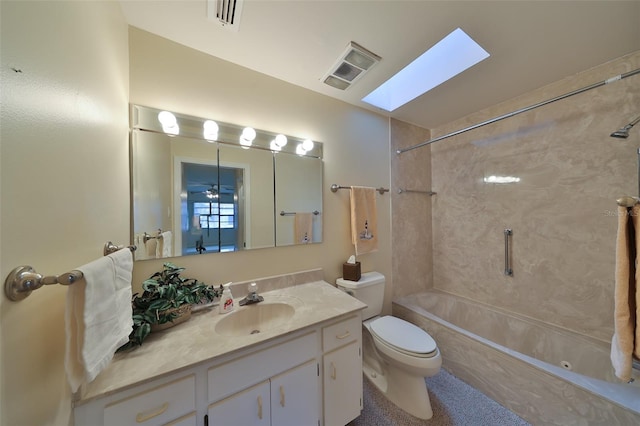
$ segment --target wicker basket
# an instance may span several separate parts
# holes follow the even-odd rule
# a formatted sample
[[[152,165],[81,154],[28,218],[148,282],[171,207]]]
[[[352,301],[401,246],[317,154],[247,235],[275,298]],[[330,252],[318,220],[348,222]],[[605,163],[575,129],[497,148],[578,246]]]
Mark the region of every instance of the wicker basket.
[[[173,308],[163,312],[163,314],[167,314],[177,312],[178,316],[172,321],[167,322],[162,324],[151,324],[151,332],[161,331],[172,327],[188,320],[191,316],[191,311],[192,307],[189,303],[185,305],[182,305],[176,308]]]

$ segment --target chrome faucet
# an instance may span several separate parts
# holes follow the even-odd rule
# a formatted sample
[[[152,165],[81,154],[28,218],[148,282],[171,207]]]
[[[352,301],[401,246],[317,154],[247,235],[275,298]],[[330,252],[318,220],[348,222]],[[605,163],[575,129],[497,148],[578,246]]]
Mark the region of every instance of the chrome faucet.
[[[239,302],[240,306],[255,304],[264,301],[263,297],[258,295],[258,288],[256,283],[251,283],[248,287],[248,295]]]

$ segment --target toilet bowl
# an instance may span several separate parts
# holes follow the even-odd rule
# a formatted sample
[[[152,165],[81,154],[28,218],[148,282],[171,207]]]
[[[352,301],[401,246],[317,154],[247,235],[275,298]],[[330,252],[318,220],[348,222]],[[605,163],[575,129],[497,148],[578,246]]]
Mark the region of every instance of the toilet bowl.
[[[430,419],[433,415],[426,385],[425,378],[437,374],[441,367],[442,359],[436,343],[427,332],[404,320],[391,316],[380,316],[384,291],[384,276],[376,272],[363,273],[361,279],[357,282],[341,279],[337,280],[337,287],[369,305],[363,312],[363,372],[370,382],[384,394],[386,398],[411,415],[423,419]]]

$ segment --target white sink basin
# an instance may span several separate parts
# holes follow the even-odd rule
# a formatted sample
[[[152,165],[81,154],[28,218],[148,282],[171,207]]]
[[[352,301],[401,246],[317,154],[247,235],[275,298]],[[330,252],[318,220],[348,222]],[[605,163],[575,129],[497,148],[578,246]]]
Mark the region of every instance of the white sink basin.
[[[226,336],[243,336],[263,332],[286,323],[295,314],[295,308],[289,304],[280,302],[268,303],[262,302],[257,304],[245,306],[228,314],[216,324],[215,329],[216,333]]]

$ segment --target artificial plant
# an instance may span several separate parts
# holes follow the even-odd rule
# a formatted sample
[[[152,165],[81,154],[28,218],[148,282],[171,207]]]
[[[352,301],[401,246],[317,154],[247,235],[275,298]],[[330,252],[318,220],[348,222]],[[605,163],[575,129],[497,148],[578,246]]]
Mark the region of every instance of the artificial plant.
[[[163,324],[174,321],[179,315],[176,309],[184,305],[192,305],[204,302],[210,302],[220,295],[219,289],[192,278],[183,278],[180,274],[186,269],[167,262],[163,264],[162,270],[155,273],[142,283],[143,294],[135,293],[132,297],[132,310],[133,328],[129,338],[129,342],[118,349],[118,351],[141,345],[151,332],[153,324]]]

